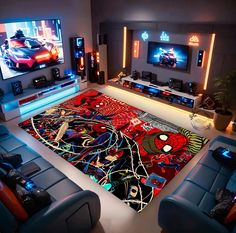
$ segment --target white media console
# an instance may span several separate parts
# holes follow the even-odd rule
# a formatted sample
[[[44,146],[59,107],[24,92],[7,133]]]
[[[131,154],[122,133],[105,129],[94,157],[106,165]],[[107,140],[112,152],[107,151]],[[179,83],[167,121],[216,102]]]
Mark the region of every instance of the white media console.
[[[24,89],[22,94],[15,96],[11,93],[7,93],[0,102],[0,118],[6,121],[17,117],[36,109],[45,105],[66,97],[70,95],[74,94],[80,90],[87,88],[87,80],[81,81],[79,76],[74,76],[68,79],[60,81],[56,81],[53,85],[46,87],[38,89],[34,88],[28,88]]]
[[[177,91],[168,87],[169,86],[161,86],[155,85],[147,81],[139,80],[141,79],[135,80],[129,76],[126,77],[122,78],[121,84],[122,86],[133,90],[153,97],[158,99],[162,99],[171,103],[184,106],[188,108],[198,108],[201,102],[202,96],[201,94],[196,96],[191,95],[186,93]]]

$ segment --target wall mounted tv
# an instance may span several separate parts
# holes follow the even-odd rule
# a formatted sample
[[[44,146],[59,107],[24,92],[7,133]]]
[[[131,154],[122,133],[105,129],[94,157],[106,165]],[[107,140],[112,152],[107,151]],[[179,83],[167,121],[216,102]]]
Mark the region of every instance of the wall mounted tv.
[[[189,61],[190,53],[189,46],[185,45],[175,44],[156,42],[152,42],[150,41],[148,42],[147,63],[155,65],[162,67],[171,69],[175,70],[188,71],[189,65]]]
[[[48,19],[46,20],[28,21],[20,22],[4,23],[0,24],[0,75],[4,80],[28,73],[29,72],[55,65],[59,64],[64,63],[64,59],[62,42],[61,25],[60,20],[56,19]]]

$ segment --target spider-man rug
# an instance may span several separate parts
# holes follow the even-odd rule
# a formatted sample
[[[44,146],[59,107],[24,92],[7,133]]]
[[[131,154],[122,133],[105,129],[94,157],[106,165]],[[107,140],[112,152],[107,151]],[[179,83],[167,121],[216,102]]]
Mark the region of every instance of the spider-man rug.
[[[93,180],[104,187],[131,207],[137,211],[142,211],[145,207],[188,162],[209,140],[156,117],[150,114],[105,95],[95,90],[90,90],[56,106],[51,108],[42,113],[31,118],[18,125],[59,155],[75,166]]]

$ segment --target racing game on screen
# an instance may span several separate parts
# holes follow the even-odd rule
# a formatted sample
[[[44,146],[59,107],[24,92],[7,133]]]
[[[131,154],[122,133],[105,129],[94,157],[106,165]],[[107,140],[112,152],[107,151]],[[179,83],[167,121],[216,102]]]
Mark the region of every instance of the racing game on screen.
[[[10,23],[0,24],[0,74],[4,80],[17,76],[36,70],[59,64],[64,63],[64,59],[62,42],[61,25],[60,20],[56,19],[51,19],[45,20],[30,21]]]
[[[189,51],[189,47],[185,45],[174,44],[155,42],[149,42],[148,45],[147,63],[155,65],[166,68],[175,69],[185,71],[189,70],[188,69]]]

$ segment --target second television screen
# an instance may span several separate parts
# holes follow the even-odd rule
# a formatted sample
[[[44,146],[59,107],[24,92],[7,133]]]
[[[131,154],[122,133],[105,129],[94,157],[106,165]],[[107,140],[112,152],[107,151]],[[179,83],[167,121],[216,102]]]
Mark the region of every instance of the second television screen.
[[[62,42],[61,23],[59,19],[48,19],[46,20],[28,21],[20,22],[16,22],[0,24],[0,75],[4,80],[8,79],[36,70],[59,64],[64,63],[64,59]]]

